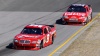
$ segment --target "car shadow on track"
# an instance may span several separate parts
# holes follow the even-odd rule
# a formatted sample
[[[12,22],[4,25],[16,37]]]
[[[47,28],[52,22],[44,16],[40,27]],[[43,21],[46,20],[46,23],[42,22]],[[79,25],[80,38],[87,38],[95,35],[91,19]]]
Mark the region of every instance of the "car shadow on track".
[[[28,49],[25,49],[25,48],[20,49],[19,48],[18,49],[14,47],[13,43],[10,43],[6,46],[6,49],[12,49],[12,50],[30,50],[30,51],[38,51],[38,50],[42,50],[43,48],[42,49],[36,49],[36,50],[35,49],[33,50],[33,49],[29,49],[29,48]],[[44,48],[45,48],[45,47]]]
[[[13,47],[13,43],[8,43],[10,44],[5,47],[9,49],[15,49]]]
[[[62,19],[61,18],[57,20],[56,20],[55,24],[64,25],[62,23]]]

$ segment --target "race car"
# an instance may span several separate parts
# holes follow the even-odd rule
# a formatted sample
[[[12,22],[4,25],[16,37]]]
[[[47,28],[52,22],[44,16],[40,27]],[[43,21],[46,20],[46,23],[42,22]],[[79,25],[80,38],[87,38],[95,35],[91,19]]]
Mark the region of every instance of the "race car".
[[[75,22],[82,23],[84,25],[86,25],[91,19],[92,21],[92,9],[90,5],[84,4],[73,4],[69,6],[67,10],[63,15],[62,20],[62,24],[66,24],[70,22],[74,22],[77,23]]]
[[[39,24],[30,24],[26,26],[25,27],[21,32],[21,33],[15,36],[13,42],[13,46],[15,49],[19,49],[30,50],[38,50],[47,46],[53,44],[54,40],[56,36],[56,29],[55,25],[51,25]]]

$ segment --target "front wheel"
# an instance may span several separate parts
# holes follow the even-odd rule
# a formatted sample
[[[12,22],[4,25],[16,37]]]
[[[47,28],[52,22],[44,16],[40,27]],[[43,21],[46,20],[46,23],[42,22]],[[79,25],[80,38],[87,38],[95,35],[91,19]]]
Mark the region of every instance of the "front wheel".
[[[91,14],[91,21],[92,19],[92,12]]]
[[[54,42],[54,36],[52,36],[52,40],[51,44],[55,43]]]
[[[42,40],[39,47],[40,49],[43,48],[43,40]]]
[[[65,25],[68,23],[66,21],[62,21],[62,24]]]
[[[82,22],[82,25],[86,25],[89,21],[88,16],[85,22]]]

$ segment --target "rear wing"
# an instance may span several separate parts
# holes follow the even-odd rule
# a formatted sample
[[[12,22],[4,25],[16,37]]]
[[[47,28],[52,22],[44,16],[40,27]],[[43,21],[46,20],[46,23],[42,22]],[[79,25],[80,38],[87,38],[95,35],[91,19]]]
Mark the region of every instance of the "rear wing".
[[[55,27],[55,24],[51,25],[46,25],[52,28],[53,27]]]

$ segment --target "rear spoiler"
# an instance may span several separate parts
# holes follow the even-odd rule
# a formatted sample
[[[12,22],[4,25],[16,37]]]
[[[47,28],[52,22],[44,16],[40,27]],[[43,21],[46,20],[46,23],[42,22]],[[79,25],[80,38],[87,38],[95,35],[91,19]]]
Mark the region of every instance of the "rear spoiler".
[[[51,27],[51,28],[56,26],[54,25],[56,24],[52,25],[46,25]]]

